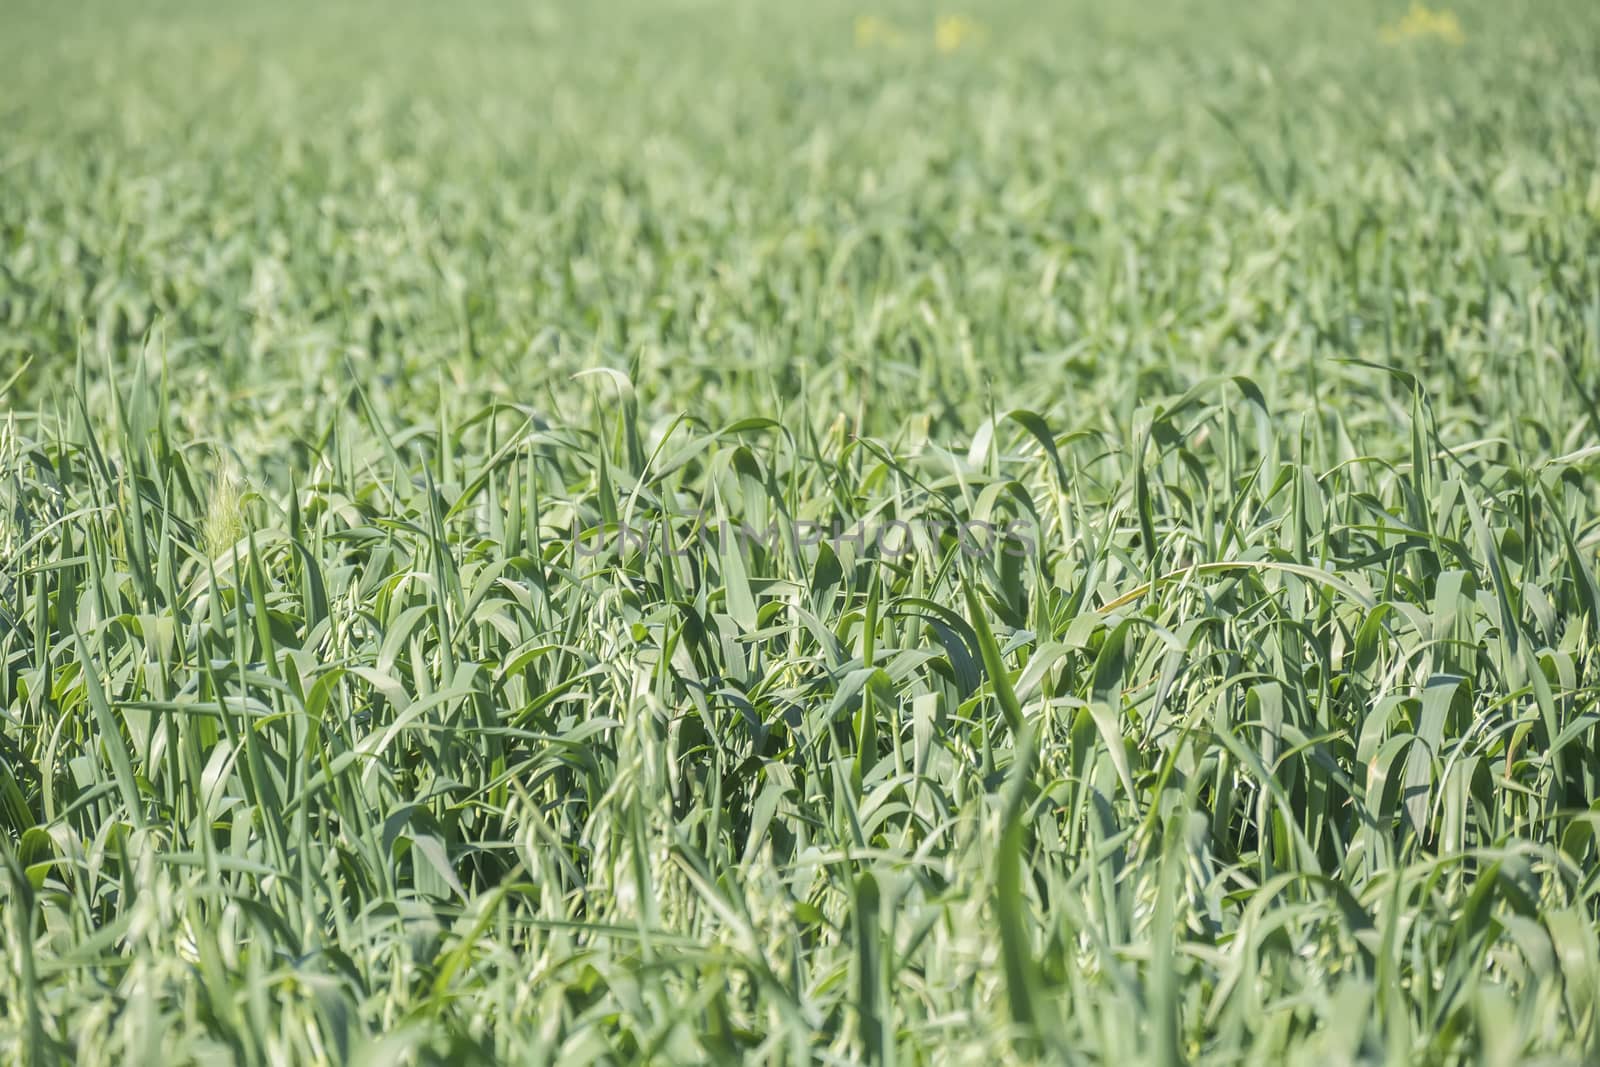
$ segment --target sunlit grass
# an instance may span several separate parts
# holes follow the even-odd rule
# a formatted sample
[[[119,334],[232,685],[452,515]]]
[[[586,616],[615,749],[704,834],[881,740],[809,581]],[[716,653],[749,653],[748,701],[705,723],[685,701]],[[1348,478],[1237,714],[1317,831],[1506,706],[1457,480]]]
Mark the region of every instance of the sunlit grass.
[[[21,4],[0,38],[0,1017],[3,1063],[580,1062],[1588,1063],[1600,1058],[1600,759],[1600,165],[1600,8],[1471,4],[1396,49],[1402,5],[801,7],[731,5],[212,8],[173,2],[86,12]]]

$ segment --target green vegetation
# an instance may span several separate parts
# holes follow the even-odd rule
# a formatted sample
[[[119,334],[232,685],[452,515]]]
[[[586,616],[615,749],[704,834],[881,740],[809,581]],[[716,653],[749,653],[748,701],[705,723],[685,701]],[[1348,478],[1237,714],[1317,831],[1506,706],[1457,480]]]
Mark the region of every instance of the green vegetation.
[[[850,8],[720,2],[426,5],[13,4],[0,17],[0,1056],[6,1063],[577,1062],[1596,1063],[1600,1043],[1600,5],[1580,0],[1456,6],[1163,3]]]

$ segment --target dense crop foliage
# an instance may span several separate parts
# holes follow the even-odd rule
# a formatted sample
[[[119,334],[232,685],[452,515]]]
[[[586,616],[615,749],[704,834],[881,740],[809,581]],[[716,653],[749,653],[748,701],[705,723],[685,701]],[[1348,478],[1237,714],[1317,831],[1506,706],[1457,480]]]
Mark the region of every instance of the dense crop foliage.
[[[7,5],[0,23],[0,1060],[96,1063],[783,1061],[1594,1063],[1600,1036],[1600,7],[1582,0],[1427,8],[1214,3],[857,9],[699,2],[565,5],[497,2],[467,6]]]

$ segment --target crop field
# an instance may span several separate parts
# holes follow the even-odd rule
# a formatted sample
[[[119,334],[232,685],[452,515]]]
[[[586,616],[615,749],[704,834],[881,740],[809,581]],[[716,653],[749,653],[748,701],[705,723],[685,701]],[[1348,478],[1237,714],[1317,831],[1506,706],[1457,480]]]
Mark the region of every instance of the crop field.
[[[9,0],[0,7],[0,1062],[24,1064],[575,1063],[1588,1064],[1600,1062],[1600,5],[1591,0],[1299,3],[779,4],[771,0],[285,4]]]

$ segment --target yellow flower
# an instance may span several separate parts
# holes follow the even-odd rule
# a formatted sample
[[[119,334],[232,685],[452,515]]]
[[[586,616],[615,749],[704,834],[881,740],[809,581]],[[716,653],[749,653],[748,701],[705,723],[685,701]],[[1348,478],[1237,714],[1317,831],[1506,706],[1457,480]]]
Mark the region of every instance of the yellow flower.
[[[985,35],[985,30],[981,25],[972,20],[960,15],[939,15],[935,24],[934,41],[937,51],[946,54],[953,53],[967,43],[981,40]]]
[[[1434,38],[1454,46],[1460,46],[1466,39],[1459,20],[1453,10],[1433,10],[1418,2],[1414,2],[1404,18],[1380,28],[1380,40],[1386,45],[1396,45],[1407,41],[1425,38]]]
[[[861,49],[877,46],[896,47],[903,43],[904,37],[892,23],[873,15],[864,15],[856,17],[854,29],[856,46]]]

